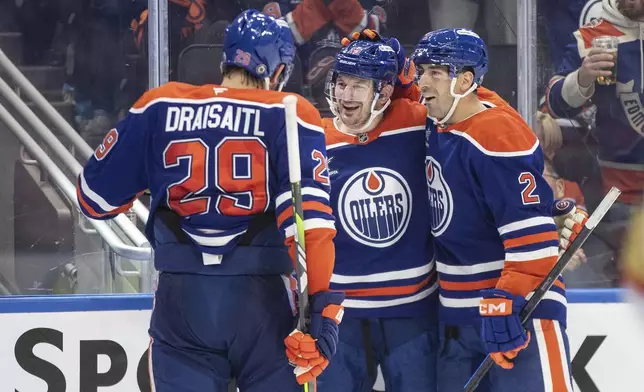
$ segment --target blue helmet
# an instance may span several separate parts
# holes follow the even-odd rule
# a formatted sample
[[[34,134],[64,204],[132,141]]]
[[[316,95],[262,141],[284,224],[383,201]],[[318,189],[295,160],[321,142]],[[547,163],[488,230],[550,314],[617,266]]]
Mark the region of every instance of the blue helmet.
[[[478,85],[480,85],[488,69],[488,53],[487,48],[483,40],[474,32],[463,28],[451,29],[442,29],[430,32],[423,36],[417,45],[412,55],[412,59],[420,70],[419,64],[432,64],[448,66],[450,75],[453,78],[466,67],[471,67],[474,74],[474,82]]]
[[[328,75],[325,90],[330,109],[336,117],[341,116],[337,105],[341,100],[348,101],[364,102],[368,104],[370,109],[370,116],[364,123],[353,130],[362,131],[366,129],[372,124],[373,120],[387,108],[391,101],[388,99],[385,104],[380,107],[376,106],[385,85],[394,85],[398,74],[398,61],[397,54],[392,47],[383,42],[356,40],[345,47],[336,55],[335,63]],[[347,85],[339,79],[339,75],[347,75],[371,81],[373,85],[373,92],[363,86]]]
[[[226,28],[223,48],[224,58],[221,65],[229,65],[243,68],[253,75],[261,79],[270,78],[282,63],[286,66],[282,74],[282,86],[290,75],[295,54],[295,49],[291,31],[286,22],[253,10],[246,10],[236,17],[234,21]]]
[[[333,69],[337,73],[346,74],[361,78],[382,82],[389,84],[393,84],[398,74],[398,61],[396,53],[391,47],[383,42],[378,42],[363,40],[357,40],[352,42],[341,50],[336,56],[336,60]]]

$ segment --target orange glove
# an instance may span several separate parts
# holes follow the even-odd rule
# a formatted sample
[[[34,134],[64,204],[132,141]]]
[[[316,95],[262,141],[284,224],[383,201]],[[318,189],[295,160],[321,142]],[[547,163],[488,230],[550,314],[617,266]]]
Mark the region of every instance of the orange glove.
[[[586,211],[577,207],[567,215],[560,229],[560,250],[566,250],[575,239],[582,229],[588,219],[588,215]]]
[[[296,366],[295,372],[298,383],[303,384],[319,376],[328,365],[328,361],[336,352],[339,339],[339,326],[344,312],[342,305],[345,296],[343,292],[322,291],[310,296],[310,307],[311,321],[307,335],[296,329],[284,340],[286,347],[286,354],[290,363]]]
[[[514,367],[513,359],[517,356],[520,351],[528,347],[531,337],[530,331],[527,331],[527,341],[521,346],[509,351],[505,352],[500,352],[490,353],[490,357],[495,361],[495,363],[504,369],[508,370]]]
[[[296,365],[294,372],[298,383],[302,385],[318,377],[330,362],[322,355],[317,347],[315,339],[309,334],[305,334],[298,330],[294,330],[285,340],[287,348],[286,352],[289,362]]]

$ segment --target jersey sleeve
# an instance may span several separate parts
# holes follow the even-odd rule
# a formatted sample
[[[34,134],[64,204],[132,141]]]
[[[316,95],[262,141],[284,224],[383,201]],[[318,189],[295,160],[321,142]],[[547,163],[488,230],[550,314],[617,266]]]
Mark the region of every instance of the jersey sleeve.
[[[103,141],[97,148],[78,177],[77,184],[77,196],[82,213],[88,217],[95,219],[109,219],[130,209],[133,203],[147,187],[145,152],[147,148],[148,131],[151,127],[153,108],[142,111],[136,108],[147,100],[145,94],[130,111],[126,117],[107,133]]]
[[[313,294],[320,291],[328,290],[335,259],[335,251],[333,240],[336,232],[335,221],[330,204],[330,186],[324,133],[320,116],[316,109],[300,96],[297,107],[301,171],[301,188],[307,262],[309,294]],[[295,255],[294,235],[296,228],[293,216],[292,196],[288,170],[288,158],[285,129],[281,130],[276,143],[277,153],[273,155],[273,163],[277,170],[279,190],[275,203],[278,227],[285,237],[285,242],[293,259]]]
[[[558,237],[554,220],[551,215],[553,200],[553,192],[543,177],[543,156],[537,140],[528,134],[529,130],[526,125],[524,135],[508,132],[485,145],[472,145],[470,159],[471,170],[475,173],[475,181],[480,185],[483,201],[490,211],[505,250],[504,268],[496,287],[510,292],[515,295],[525,296],[535,289],[556,263],[558,255]]]

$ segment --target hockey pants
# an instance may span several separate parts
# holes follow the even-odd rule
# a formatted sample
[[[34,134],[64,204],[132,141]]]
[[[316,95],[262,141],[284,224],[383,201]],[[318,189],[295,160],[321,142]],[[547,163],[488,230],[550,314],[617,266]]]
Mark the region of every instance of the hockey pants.
[[[570,353],[567,335],[564,327],[557,321],[535,319],[531,321],[530,328],[531,340],[527,348],[521,351],[514,360],[514,369],[505,370],[495,364],[477,388],[477,392],[572,392],[570,368]],[[438,391],[443,392],[462,392],[465,384],[485,357],[485,350],[480,335],[480,326],[447,326],[441,323],[440,328],[440,345],[438,357]]]
[[[286,358],[283,340],[294,329],[293,298],[283,277],[278,275],[264,276],[219,276],[161,273],[149,332],[151,337],[150,355],[152,391],[161,392],[226,392],[231,378],[236,378],[240,392],[302,392],[302,387],[297,384],[293,371]]]
[[[413,391],[436,392],[436,373],[437,333],[438,325],[435,317],[395,318],[378,318],[362,319],[345,317],[340,326],[340,339],[337,351],[326,370],[318,377],[318,392],[371,392],[377,377],[377,366],[380,365],[385,383],[387,392],[408,392]]]

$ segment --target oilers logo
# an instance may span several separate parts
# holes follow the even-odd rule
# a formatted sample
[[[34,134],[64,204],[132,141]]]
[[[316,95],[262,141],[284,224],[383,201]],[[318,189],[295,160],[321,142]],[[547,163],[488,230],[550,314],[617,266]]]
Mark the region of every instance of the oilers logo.
[[[338,211],[339,219],[345,231],[356,241],[365,245],[377,248],[384,248],[392,245],[400,239],[407,229],[411,215],[412,196],[409,185],[400,174],[387,168],[376,167],[361,170],[348,179],[341,190],[338,201]]]
[[[439,163],[431,157],[427,157],[426,162],[426,176],[429,194],[432,233],[435,237],[441,235],[447,228],[451,221],[454,207],[452,195],[449,187],[442,175],[442,169]]]

